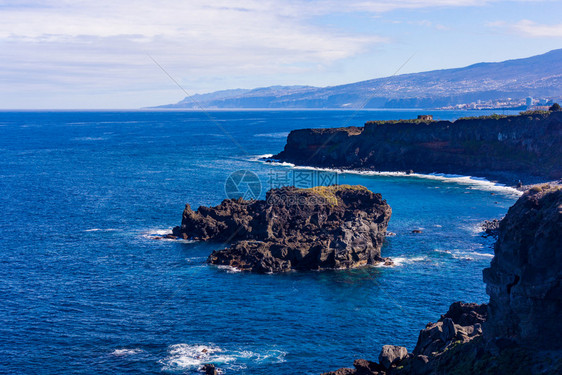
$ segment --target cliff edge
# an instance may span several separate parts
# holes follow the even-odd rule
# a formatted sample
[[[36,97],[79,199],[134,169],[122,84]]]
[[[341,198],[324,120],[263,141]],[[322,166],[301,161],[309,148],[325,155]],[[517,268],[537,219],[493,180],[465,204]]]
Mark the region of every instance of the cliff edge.
[[[408,120],[367,122],[363,127],[324,129],[305,129],[292,131],[289,135],[284,150],[272,159],[308,166],[383,171],[414,171],[418,173],[443,173],[471,175],[490,178],[512,185],[522,180],[526,183],[562,179],[562,112],[534,112],[515,116],[494,116],[460,119],[453,122]]]
[[[500,224],[498,240],[495,245],[495,255],[489,268],[485,269],[483,273],[487,292],[490,296],[489,309],[490,318],[485,326],[485,335],[489,341],[499,338],[512,340],[519,345],[541,349],[562,350],[562,186],[534,186],[512,206]]]

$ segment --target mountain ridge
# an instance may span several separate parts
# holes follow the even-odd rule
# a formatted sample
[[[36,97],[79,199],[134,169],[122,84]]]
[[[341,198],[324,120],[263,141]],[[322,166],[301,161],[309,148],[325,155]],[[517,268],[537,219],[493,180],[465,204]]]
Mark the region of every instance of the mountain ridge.
[[[155,108],[347,108],[431,108],[455,105],[483,100],[492,100],[510,98],[523,99],[527,97],[552,98],[562,98],[562,49],[556,49],[540,55],[497,62],[482,62],[459,68],[433,70],[419,73],[410,73],[333,86],[319,87],[298,85],[290,86],[274,86],[245,89],[224,90],[187,97],[177,103],[159,106]]]

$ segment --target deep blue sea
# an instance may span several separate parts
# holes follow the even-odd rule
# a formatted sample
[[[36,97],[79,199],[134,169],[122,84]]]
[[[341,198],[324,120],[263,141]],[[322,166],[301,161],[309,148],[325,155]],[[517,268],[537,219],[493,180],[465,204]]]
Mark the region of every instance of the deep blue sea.
[[[70,112],[0,112],[0,374],[83,374],[194,374],[202,363],[214,363],[228,374],[314,374],[351,365],[355,358],[377,359],[381,345],[393,343],[413,349],[419,330],[445,312],[452,301],[487,302],[481,271],[492,260],[492,240],[480,237],[477,224],[486,219],[502,217],[518,196],[513,190],[475,179],[391,174],[340,174],[338,183],[361,184],[382,195],[394,209],[388,230],[397,235],[387,239],[382,253],[396,260],[397,266],[318,272],[263,275],[240,273],[205,265],[206,256],[221,245],[154,240],[153,236],[179,224],[184,205],[215,205],[225,199],[224,181],[236,170],[251,170],[259,176],[265,191],[273,175],[296,172],[290,165],[274,165],[257,161],[258,156],[281,152],[290,129],[360,125],[369,120],[415,118],[420,111],[224,111],[208,112],[152,111]],[[484,113],[480,112],[429,111],[441,120]]]

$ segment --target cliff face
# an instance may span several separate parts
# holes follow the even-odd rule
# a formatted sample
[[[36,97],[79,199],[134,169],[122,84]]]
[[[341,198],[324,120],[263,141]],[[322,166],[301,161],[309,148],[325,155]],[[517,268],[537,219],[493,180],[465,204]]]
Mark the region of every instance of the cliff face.
[[[445,121],[435,122],[369,122],[362,128],[316,129],[297,130],[290,133],[284,150],[272,158],[302,165],[384,171],[413,171],[421,173],[433,173],[473,174],[485,176],[495,176],[499,173],[509,172],[514,175],[532,176],[549,180],[562,178],[562,159],[560,155],[562,148],[562,112],[552,112],[548,114],[522,115],[495,119],[486,118],[460,119],[454,122]]]
[[[484,270],[484,278],[490,298],[489,305],[464,304],[459,302],[452,304],[448,312],[436,323],[429,323],[419,334],[418,341],[412,353],[407,353],[405,348],[389,345],[384,346],[379,356],[379,363],[356,359],[353,369],[345,368],[323,375],[368,375],[455,374],[460,375],[483,374],[562,374],[562,322],[560,313],[562,309],[562,186],[543,185],[531,189],[512,206],[500,224],[498,241],[495,246],[495,254],[490,267]]]
[[[174,228],[173,234],[179,237],[208,241],[225,242],[233,245],[225,249],[213,252],[208,260],[211,264],[232,266],[244,271],[265,272],[281,272],[293,270],[313,270],[335,268],[352,268],[384,261],[380,254],[392,208],[380,196],[361,186],[349,186],[344,185],[307,189],[299,189],[292,187],[269,190],[264,201],[226,200],[216,207],[201,207],[194,212],[188,204],[185,208],[181,226]]]
[[[497,337],[511,339],[520,345],[548,349],[562,349],[562,189],[534,187],[512,206],[500,224],[498,240],[495,245],[495,254],[490,267],[484,270],[484,280],[487,285],[487,292],[490,296],[489,308],[490,318],[485,327],[486,337],[491,340]]]

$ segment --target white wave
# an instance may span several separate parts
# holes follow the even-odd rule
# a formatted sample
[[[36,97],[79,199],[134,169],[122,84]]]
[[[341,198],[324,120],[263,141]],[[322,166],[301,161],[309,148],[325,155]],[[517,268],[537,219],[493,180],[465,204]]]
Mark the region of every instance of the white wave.
[[[172,234],[172,227],[165,229],[152,229],[146,230],[141,232],[141,236],[146,239],[154,240],[157,239],[160,241],[169,241],[187,243],[192,243],[198,241],[190,240],[186,240],[179,238],[165,238],[166,235]]]
[[[457,251],[445,250],[435,249],[434,252],[445,255],[449,256],[454,259],[472,261],[479,258],[493,258],[494,254],[475,252],[477,251]]]
[[[235,267],[227,265],[218,265],[217,267],[222,270],[224,270],[228,273],[238,273],[243,271]]]
[[[298,168],[295,164],[286,162],[282,162],[275,159],[270,158],[274,155],[272,154],[265,154],[252,158],[251,161],[257,161],[266,164],[276,166],[289,167],[294,168]],[[269,160],[264,160],[262,159],[266,158]]]
[[[269,163],[273,165],[291,167],[295,169],[299,169],[323,171],[368,176],[402,177],[407,178],[417,178],[435,180],[441,181],[447,183],[455,183],[461,185],[466,185],[470,188],[483,191],[500,192],[510,195],[519,196],[524,193],[515,188],[507,186],[503,184],[490,181],[488,179],[481,177],[450,174],[436,173],[427,174],[399,172],[393,171],[372,171],[329,168],[305,166],[298,166],[292,163],[278,161],[274,160]]]
[[[112,228],[108,228],[104,229],[100,228],[92,228],[90,229],[84,230],[84,232],[97,232],[99,231],[104,232],[108,232],[117,231],[120,229]]]
[[[287,353],[279,350],[271,350],[263,354],[247,351],[241,351],[237,353],[239,353],[239,357],[243,359],[250,360],[257,363],[271,362],[276,363],[281,363],[285,361],[285,357]]]
[[[484,253],[477,252],[475,251],[471,251],[473,252],[468,252],[467,254],[480,257],[489,258],[493,258],[494,256],[494,254]]]
[[[265,353],[257,353],[246,350],[239,350],[229,351],[212,344],[208,345],[192,345],[183,343],[172,345],[168,348],[168,356],[158,362],[164,366],[163,371],[174,371],[197,370],[204,364],[210,363],[220,368],[226,369],[246,367],[248,363],[260,363],[269,362],[278,363],[283,362],[286,353],[278,350],[272,350]]]
[[[107,138],[103,137],[73,137],[75,138],[71,138],[71,140],[76,141],[98,141],[107,140]]]
[[[515,188],[507,186],[504,184],[492,182],[487,179],[482,177],[458,175],[437,173],[433,173],[431,174],[410,174],[413,176],[417,176],[421,178],[433,179],[445,182],[452,182],[469,186],[478,190],[489,191],[495,191],[518,196],[522,195],[523,193]]]
[[[422,262],[428,262],[429,258],[425,256],[418,256],[416,257],[410,257],[412,258],[404,257],[391,257],[392,261],[394,262],[394,266],[401,266],[406,264],[410,264]]]
[[[256,134],[253,136],[258,137],[277,138],[287,138],[287,137],[289,134],[289,132],[277,132],[273,133],[268,133]]]
[[[209,363],[220,364],[229,363],[235,361],[236,357],[223,354],[221,348],[213,346],[201,345],[176,344],[169,347],[167,357],[159,362],[164,365],[164,370],[179,370],[192,369],[196,370],[204,364]]]
[[[452,251],[448,250],[434,249],[434,252],[441,253],[441,254],[445,254],[452,255]]]
[[[162,229],[149,229],[143,232],[143,235],[146,236],[151,237],[160,236],[164,236],[172,233],[172,227],[168,227],[170,228]]]
[[[111,355],[116,356],[120,356],[118,357],[124,356],[135,355],[144,352],[144,350],[136,348],[134,349],[117,349],[112,352]]]
[[[269,158],[270,158],[274,155],[272,154],[264,154],[260,155],[252,156],[250,159],[250,161],[259,161],[266,162],[262,159]]]

